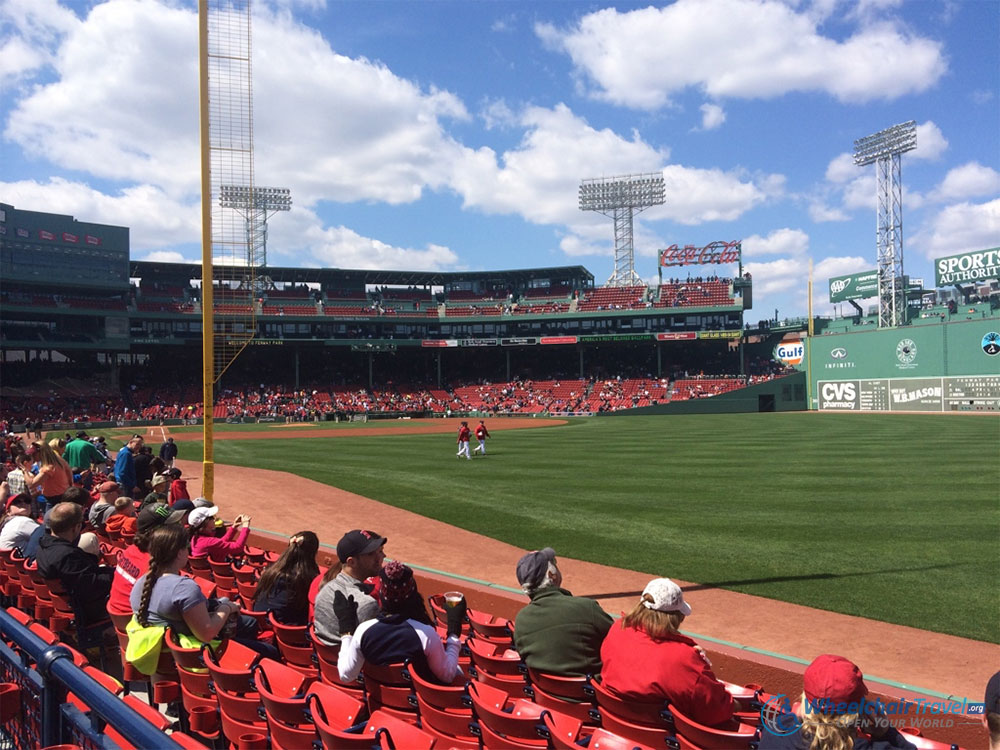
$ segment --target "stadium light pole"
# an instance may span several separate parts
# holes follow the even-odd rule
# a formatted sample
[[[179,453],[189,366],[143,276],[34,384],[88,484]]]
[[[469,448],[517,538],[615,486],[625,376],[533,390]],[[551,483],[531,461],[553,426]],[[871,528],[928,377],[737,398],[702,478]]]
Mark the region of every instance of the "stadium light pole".
[[[903,266],[901,154],[916,148],[916,122],[911,120],[854,141],[854,162],[858,167],[876,163],[877,187],[877,218],[876,235],[879,302],[879,327],[895,327],[903,324],[906,307]]]
[[[648,207],[665,203],[665,195],[663,173],[646,173],[605,178],[595,178],[583,180],[579,189],[579,209],[585,211],[595,211],[613,219],[615,234],[615,267],[613,273],[606,283],[607,286],[629,286],[642,283],[642,279],[635,273],[634,265],[633,216]]]
[[[220,185],[219,203],[221,207],[233,209],[242,215],[245,221],[247,240],[247,266],[254,269],[266,267],[267,219],[278,211],[290,211],[292,201],[289,188],[261,187],[254,187],[239,185]]]

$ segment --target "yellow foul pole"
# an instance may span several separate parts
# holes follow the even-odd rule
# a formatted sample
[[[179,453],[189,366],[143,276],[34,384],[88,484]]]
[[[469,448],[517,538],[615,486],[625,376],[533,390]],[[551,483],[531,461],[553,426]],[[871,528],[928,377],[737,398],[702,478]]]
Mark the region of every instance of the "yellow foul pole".
[[[202,496],[213,501],[214,483],[213,407],[214,403],[214,328],[213,324],[214,302],[213,285],[212,198],[209,90],[208,41],[208,0],[199,0],[199,77],[202,234],[202,316],[203,362],[203,462]]]

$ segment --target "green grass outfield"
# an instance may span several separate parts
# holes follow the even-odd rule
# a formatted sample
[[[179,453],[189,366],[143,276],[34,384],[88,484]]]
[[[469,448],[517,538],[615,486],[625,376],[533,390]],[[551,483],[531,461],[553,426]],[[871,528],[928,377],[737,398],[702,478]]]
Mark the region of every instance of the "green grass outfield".
[[[792,414],[707,415],[577,419],[564,426],[493,433],[487,459],[456,460],[454,435],[386,436],[278,441],[221,441],[216,444],[216,462],[288,471],[529,549],[552,546],[561,555],[980,640],[1000,642],[1000,589],[996,584],[1000,558],[1000,420],[991,417]],[[201,455],[193,443],[182,441],[185,458]]]

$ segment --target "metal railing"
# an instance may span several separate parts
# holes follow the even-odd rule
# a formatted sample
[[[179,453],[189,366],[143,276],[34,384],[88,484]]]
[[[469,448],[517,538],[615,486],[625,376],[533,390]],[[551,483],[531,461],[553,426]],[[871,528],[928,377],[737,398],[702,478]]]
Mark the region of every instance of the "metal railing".
[[[0,682],[15,683],[20,689],[20,710],[0,730],[0,747],[21,750],[71,743],[87,749],[110,750],[118,747],[103,734],[104,725],[112,725],[133,747],[179,750],[183,747],[161,731],[74,664],[69,650],[57,644],[49,645],[5,611],[0,608]],[[91,710],[86,714],[65,700],[69,691]]]

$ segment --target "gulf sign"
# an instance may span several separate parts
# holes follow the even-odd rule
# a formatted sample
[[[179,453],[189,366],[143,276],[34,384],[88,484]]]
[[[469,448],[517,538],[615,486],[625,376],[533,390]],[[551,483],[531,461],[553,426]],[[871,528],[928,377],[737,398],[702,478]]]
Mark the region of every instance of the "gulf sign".
[[[793,342],[781,342],[775,348],[773,356],[775,360],[785,364],[793,366],[801,364],[804,358],[804,345],[802,341],[795,341]]]

